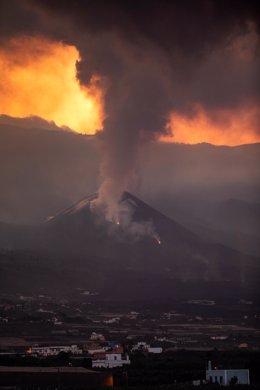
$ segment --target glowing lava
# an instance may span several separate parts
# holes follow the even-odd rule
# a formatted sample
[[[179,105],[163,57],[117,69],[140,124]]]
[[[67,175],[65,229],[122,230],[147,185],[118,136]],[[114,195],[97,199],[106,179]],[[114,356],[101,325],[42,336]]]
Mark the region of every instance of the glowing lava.
[[[103,92],[97,76],[93,76],[88,86],[79,85],[76,75],[76,65],[80,60],[79,53],[75,46],[69,45],[59,42],[51,41],[41,37],[21,37],[11,39],[0,48],[0,114],[4,114],[14,117],[22,117],[37,116],[49,121],[53,121],[59,126],[65,126],[81,133],[94,134],[97,130],[102,128],[102,122],[104,118],[103,109]]]
[[[155,235],[154,238],[158,245],[161,245],[161,241],[159,236],[157,235]]]

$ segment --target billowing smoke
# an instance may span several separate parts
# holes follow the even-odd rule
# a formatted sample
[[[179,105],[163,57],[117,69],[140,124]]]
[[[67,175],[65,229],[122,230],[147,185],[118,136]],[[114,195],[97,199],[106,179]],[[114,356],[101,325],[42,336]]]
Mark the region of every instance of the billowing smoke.
[[[106,107],[108,114],[103,124],[104,128],[102,132],[98,134],[98,144],[101,150],[102,159],[100,173],[101,182],[98,193],[98,199],[96,204],[104,210],[105,218],[109,221],[115,223],[120,222],[120,230],[124,230],[135,240],[143,236],[149,236],[153,238],[157,235],[152,222],[136,221],[132,218],[132,211],[127,204],[120,202],[124,191],[135,191],[139,181],[138,162],[144,145],[167,133],[166,125],[171,107],[171,91],[173,87],[169,81],[169,64],[160,52],[156,53],[154,49],[144,53],[139,49],[130,55],[131,51],[126,49],[114,36],[112,42],[117,44],[116,52],[110,51],[110,61],[116,63],[118,67],[110,69],[110,74],[106,76],[109,81],[106,100]],[[104,75],[107,69],[100,69],[100,73]],[[103,44],[99,43],[95,47],[102,48]],[[94,58],[99,57],[97,54]]]
[[[138,161],[144,145],[168,133],[168,129],[166,126],[173,103],[172,99],[174,87],[171,77],[172,72],[169,60],[163,51],[148,42],[138,45],[133,45],[114,34],[108,33],[92,37],[86,36],[87,47],[84,43],[80,47],[82,59],[78,67],[78,76],[83,83],[89,83],[92,72],[96,70],[97,74],[102,75],[106,90],[105,107],[106,118],[103,123],[103,130],[97,136],[100,153],[102,158],[100,172],[101,183],[98,192],[99,196],[96,204],[103,209],[106,219],[113,222],[120,219],[120,200],[124,191],[135,191],[139,181],[138,168]]]
[[[136,242],[144,237],[148,237],[153,240],[160,245],[161,243],[160,237],[156,231],[156,229],[152,220],[144,220],[146,221],[135,220],[134,215],[136,210],[135,209],[137,206],[133,200],[129,198],[121,199],[117,204],[117,209],[118,217],[110,227],[110,233],[119,239],[135,241]]]
[[[113,73],[107,93],[106,109],[109,114],[104,123],[104,129],[98,136],[102,159],[101,166],[101,184],[99,190],[98,204],[103,205],[106,218],[111,221],[119,220],[120,216],[120,208],[119,204],[123,191],[134,191],[138,183],[138,160],[144,144],[153,140],[162,135],[167,135],[166,125],[171,105],[170,95],[169,70],[166,63],[159,65],[155,60],[153,52],[148,58],[140,51],[131,56],[123,65],[128,68],[127,73]],[[119,59],[126,61],[126,56]]]
[[[106,92],[105,103],[106,118],[103,124],[103,131],[98,134],[99,145],[102,159],[100,171],[100,182],[98,204],[104,210],[106,218],[110,221],[116,221],[120,216],[119,201],[124,190],[133,190],[138,184],[138,161],[143,145],[167,134],[166,125],[169,121],[171,113],[180,113],[189,118],[191,105],[196,104],[214,113],[223,107],[233,109],[251,104],[259,104],[258,70],[260,61],[259,48],[259,25],[257,1],[235,1],[231,0],[227,2],[199,0],[195,2],[187,1],[153,1],[143,0],[141,5],[133,2],[101,1],[89,2],[83,1],[71,2],[67,1],[35,0],[11,1],[1,3],[4,17],[0,21],[0,30],[3,36],[19,34],[40,34],[75,45],[79,51],[81,60],[78,66],[78,77],[82,85],[89,85],[93,74],[99,75]]]

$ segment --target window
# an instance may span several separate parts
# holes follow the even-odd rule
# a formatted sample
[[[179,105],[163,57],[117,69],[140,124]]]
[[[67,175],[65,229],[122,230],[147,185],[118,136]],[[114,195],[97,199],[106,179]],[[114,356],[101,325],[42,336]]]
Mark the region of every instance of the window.
[[[220,376],[220,384],[223,384],[223,376]]]
[[[229,384],[232,385],[233,385],[237,384],[238,380],[238,377],[237,376],[233,376],[230,380]]]
[[[215,383],[218,383],[218,378],[219,377],[215,376]]]
[[[210,377],[210,383],[212,383],[212,379],[213,379],[211,375]]]

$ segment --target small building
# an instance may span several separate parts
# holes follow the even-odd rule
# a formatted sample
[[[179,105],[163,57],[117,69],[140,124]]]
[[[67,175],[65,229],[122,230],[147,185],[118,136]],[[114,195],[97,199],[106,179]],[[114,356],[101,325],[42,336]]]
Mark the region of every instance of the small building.
[[[154,353],[158,354],[162,353],[162,347],[152,347],[148,344],[145,342],[138,342],[137,344],[133,346],[132,351],[138,351],[143,352]]]
[[[131,364],[131,362],[128,355],[123,356],[121,353],[117,353],[109,352],[104,354],[104,356],[92,360],[92,367],[95,368],[109,368],[122,367],[123,365],[127,365]]]
[[[212,369],[212,365],[210,360],[208,363],[208,368],[206,371],[206,380],[210,383],[214,383],[225,386],[235,384],[250,385],[249,370],[247,369]]]
[[[148,353],[161,354],[162,352],[162,347],[150,347],[149,345],[148,349]]]

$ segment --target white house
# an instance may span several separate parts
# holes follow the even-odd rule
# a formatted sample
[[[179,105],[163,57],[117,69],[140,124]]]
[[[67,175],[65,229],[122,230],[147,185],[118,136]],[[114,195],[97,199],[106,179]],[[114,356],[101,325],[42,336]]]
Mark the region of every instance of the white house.
[[[209,361],[208,364],[208,368],[206,371],[206,380],[211,383],[215,383],[226,386],[232,384],[238,384],[249,385],[250,383],[249,374],[249,370],[247,369],[212,369],[211,361]]]
[[[162,353],[162,347],[150,347],[149,345],[148,350],[148,352],[151,353],[159,354]]]
[[[121,353],[106,353],[104,357],[104,358],[93,359],[92,362],[92,368],[108,368],[121,367],[126,364],[129,365],[131,362],[128,355],[125,355],[125,358],[123,358]]]
[[[141,351],[150,353],[154,353],[158,354],[162,353],[162,348],[160,347],[152,347],[148,344],[145,342],[138,342],[137,344],[133,346],[132,351]]]

